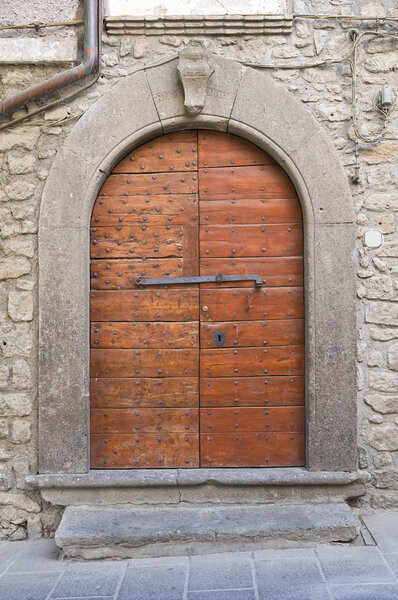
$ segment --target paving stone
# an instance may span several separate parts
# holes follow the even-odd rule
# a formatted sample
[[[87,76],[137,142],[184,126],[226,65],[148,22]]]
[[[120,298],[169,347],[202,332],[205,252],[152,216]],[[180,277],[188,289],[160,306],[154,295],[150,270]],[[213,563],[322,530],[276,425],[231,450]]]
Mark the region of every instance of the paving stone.
[[[186,578],[187,569],[182,566],[163,566],[155,569],[150,567],[132,568],[128,569],[125,576],[118,596],[118,600],[182,600]]]
[[[366,526],[370,531],[376,542],[382,552],[398,552],[398,511],[384,511],[367,516],[363,516],[363,520]]]
[[[53,539],[41,539],[43,540],[19,542],[25,546],[18,555],[7,572],[12,573],[59,571],[64,571],[67,567],[67,563],[58,560],[58,550]]]
[[[339,584],[388,582],[394,582],[394,578],[375,547],[332,547],[316,550],[325,574],[326,578],[330,583]]]
[[[398,553],[387,553],[383,555],[385,559],[389,565],[396,577],[398,578]]]
[[[117,565],[104,563],[101,565],[96,565],[85,564],[70,565],[58,583],[51,597],[58,598],[69,598],[86,597],[98,595],[109,596],[114,594],[117,588],[124,567],[121,563]]]
[[[398,596],[398,585],[381,584],[377,585],[378,584],[361,585],[355,584],[357,585],[334,585],[330,586],[330,589],[333,600],[397,600]]]
[[[0,580],[0,598],[6,600],[45,600],[59,577],[59,573],[30,573],[28,577],[22,574],[4,574]]]
[[[255,600],[255,594],[254,589],[244,590],[240,589],[238,590],[221,590],[205,591],[195,592],[193,591],[188,594],[188,600]]]
[[[269,549],[256,551],[253,553],[255,559],[262,560],[288,559],[299,558],[304,558],[306,557],[311,558],[315,558],[314,550],[310,548],[290,548],[286,549]]]
[[[285,560],[281,559],[271,560],[261,560],[255,561],[255,571],[257,579],[260,600],[304,600],[329,600],[326,586],[323,582],[315,557],[311,558],[304,558],[290,559],[287,565]]]
[[[251,558],[249,554],[238,553],[227,556],[223,555],[212,555],[192,557],[191,564],[189,584],[189,590],[217,590],[224,589],[249,588],[253,585],[251,565]]]

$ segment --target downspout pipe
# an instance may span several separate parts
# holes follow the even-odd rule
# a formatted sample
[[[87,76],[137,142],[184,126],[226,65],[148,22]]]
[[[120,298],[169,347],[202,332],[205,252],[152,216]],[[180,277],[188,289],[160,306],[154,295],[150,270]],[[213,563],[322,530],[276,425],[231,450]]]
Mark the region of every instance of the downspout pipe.
[[[0,116],[20,108],[32,101],[37,100],[50,93],[61,89],[73,83],[87,79],[92,74],[96,72],[96,76],[92,83],[97,80],[100,72],[100,34],[102,25],[101,14],[101,0],[84,0],[84,54],[83,61],[78,65],[62,72],[45,81],[23,90],[12,96],[0,101]]]

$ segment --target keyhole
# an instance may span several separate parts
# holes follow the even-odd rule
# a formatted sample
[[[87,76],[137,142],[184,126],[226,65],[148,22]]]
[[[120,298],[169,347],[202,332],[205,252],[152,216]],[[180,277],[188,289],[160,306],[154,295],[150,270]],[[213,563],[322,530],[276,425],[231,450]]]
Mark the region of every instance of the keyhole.
[[[222,342],[222,337],[220,333],[217,334],[218,342]]]
[[[225,342],[225,333],[219,330],[215,332],[213,336],[214,343],[218,346],[222,346]]]

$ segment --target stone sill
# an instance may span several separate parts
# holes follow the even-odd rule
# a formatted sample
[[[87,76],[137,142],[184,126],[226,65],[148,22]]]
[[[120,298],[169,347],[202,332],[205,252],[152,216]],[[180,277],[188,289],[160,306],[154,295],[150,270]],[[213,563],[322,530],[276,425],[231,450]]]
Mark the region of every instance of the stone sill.
[[[26,478],[26,482],[32,487],[42,489],[129,488],[198,486],[206,484],[214,484],[222,486],[342,486],[354,483],[367,483],[370,479],[370,475],[365,471],[343,472],[329,472],[323,471],[311,472],[303,468],[286,468],[194,469],[178,469],[162,470],[158,469],[126,470],[92,470],[85,474],[47,474],[31,475]]]

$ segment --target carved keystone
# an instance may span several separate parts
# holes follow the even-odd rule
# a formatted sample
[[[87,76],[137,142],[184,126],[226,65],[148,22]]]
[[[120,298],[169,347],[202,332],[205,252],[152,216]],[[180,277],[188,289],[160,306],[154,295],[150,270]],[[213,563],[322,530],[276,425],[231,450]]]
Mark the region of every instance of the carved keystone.
[[[187,45],[179,54],[179,62],[177,68],[177,72],[183,87],[185,97],[184,106],[189,114],[195,115],[201,112],[204,106],[206,98],[206,92],[208,81],[214,70],[210,65],[209,54],[202,41],[197,39],[191,39]]]

